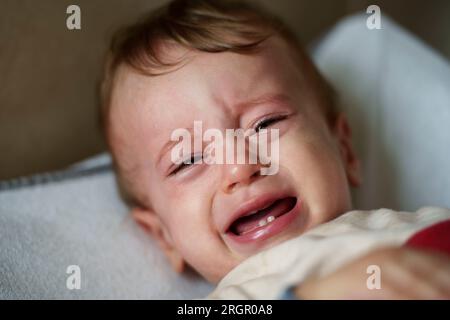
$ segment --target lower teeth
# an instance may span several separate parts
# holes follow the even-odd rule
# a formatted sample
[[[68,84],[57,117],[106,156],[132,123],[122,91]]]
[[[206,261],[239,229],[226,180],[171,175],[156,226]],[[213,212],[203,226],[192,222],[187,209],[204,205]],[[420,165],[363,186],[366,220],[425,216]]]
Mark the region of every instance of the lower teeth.
[[[261,227],[267,225],[269,223],[270,223],[275,220],[275,217],[274,216],[270,216],[265,219],[261,219],[258,224]]]

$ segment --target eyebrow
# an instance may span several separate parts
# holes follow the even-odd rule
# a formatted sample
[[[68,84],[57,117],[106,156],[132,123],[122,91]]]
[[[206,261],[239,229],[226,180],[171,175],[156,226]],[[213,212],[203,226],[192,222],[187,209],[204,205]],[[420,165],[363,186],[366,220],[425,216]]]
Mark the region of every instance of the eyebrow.
[[[232,109],[239,110],[238,114],[239,116],[246,110],[257,105],[268,104],[268,103],[277,104],[285,104],[291,99],[285,94],[277,93],[279,94],[266,94],[254,99],[238,103]],[[161,160],[164,156],[175,144],[179,143],[179,141],[175,141],[169,140],[163,145],[159,154],[156,162],[158,167]],[[184,129],[190,131],[191,134],[193,134],[193,127],[183,128]]]

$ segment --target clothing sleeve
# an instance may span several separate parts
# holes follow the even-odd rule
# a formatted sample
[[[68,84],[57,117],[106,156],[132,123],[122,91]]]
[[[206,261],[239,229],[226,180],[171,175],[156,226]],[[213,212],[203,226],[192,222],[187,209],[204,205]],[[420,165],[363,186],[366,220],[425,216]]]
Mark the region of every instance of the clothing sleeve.
[[[295,291],[295,286],[291,286],[287,288],[286,288],[281,295],[279,299],[280,300],[299,300],[299,299],[295,294],[294,289]]]

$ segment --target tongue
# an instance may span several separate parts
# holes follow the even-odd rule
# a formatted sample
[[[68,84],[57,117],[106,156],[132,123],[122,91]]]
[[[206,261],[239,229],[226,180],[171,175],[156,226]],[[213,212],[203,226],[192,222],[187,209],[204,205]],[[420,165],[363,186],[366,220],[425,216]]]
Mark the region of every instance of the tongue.
[[[262,219],[266,220],[270,216],[276,218],[282,215],[290,210],[293,206],[292,204],[295,198],[285,198],[276,201],[268,207],[254,214],[237,219],[233,224],[231,230],[235,233],[239,235],[247,233],[259,227],[259,223]]]

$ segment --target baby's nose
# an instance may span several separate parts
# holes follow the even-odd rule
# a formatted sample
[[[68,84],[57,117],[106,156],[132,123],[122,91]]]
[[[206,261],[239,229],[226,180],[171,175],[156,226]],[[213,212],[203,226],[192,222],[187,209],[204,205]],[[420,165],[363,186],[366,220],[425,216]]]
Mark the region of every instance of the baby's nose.
[[[257,164],[224,164],[224,177],[223,181],[222,188],[225,193],[231,193],[235,191],[239,186],[244,185],[249,185],[254,181],[261,177],[261,166]]]

